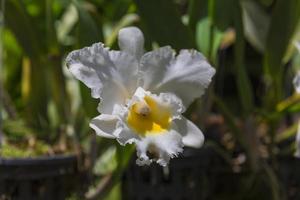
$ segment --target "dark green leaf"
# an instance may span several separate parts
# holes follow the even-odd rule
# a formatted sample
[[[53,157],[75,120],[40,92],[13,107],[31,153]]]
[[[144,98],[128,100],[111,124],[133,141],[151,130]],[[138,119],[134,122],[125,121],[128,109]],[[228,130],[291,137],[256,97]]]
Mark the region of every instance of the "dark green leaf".
[[[275,5],[272,15],[271,22],[267,38],[266,49],[264,60],[264,65],[266,78],[269,82],[268,89],[269,92],[266,101],[269,105],[271,102],[271,109],[278,101],[282,99],[283,91],[282,85],[283,73],[283,59],[299,22],[300,12],[300,1],[296,0],[278,0]]]
[[[238,1],[234,4],[234,25],[236,33],[236,42],[234,46],[235,66],[236,72],[236,76],[237,84],[239,95],[240,100],[243,107],[244,113],[245,114],[247,115],[251,113],[253,108],[253,90],[246,70],[245,63],[245,43],[243,26],[242,15],[241,7]]]
[[[282,72],[282,60],[285,53],[298,24],[300,15],[300,1],[294,0],[278,0],[273,11],[270,27],[268,34],[266,48],[266,53],[265,57],[266,61],[266,65],[268,72],[272,74],[274,73],[278,73]]]
[[[35,26],[31,23],[31,20],[28,14],[24,8],[24,6],[21,1],[17,0],[8,0],[10,1],[6,1],[5,22],[8,28],[13,32],[17,39],[19,43],[22,47],[27,55],[32,58],[35,59],[39,57],[42,50],[41,46],[39,46],[38,41],[37,43],[39,37],[40,37],[35,30]]]
[[[154,40],[155,40],[162,46],[167,45],[171,45],[174,49],[178,50],[184,48],[193,48],[194,44],[191,33],[187,26],[182,23],[180,16],[172,0],[135,0],[138,10],[140,16],[142,20],[145,24],[148,32],[150,33]]]
[[[79,1],[75,0],[73,1],[77,9],[79,18],[78,27],[78,37],[79,41],[78,42],[80,47],[86,46],[90,46],[92,44],[103,40],[101,31],[99,29],[101,28],[101,24],[97,24],[89,12],[85,9],[84,5],[85,1]]]
[[[213,26],[214,30],[210,29],[212,25],[210,20],[208,18],[204,18],[198,22],[196,30],[196,41],[198,49],[207,57],[211,59],[210,61],[214,63],[216,63],[218,50],[220,46],[223,37],[223,33],[214,27]],[[213,42],[212,44],[210,43],[211,39],[212,36],[213,38]],[[211,35],[210,31],[214,31]],[[211,49],[212,47],[211,51],[210,53],[210,47]],[[210,46],[211,44],[212,46],[211,48]]]
[[[243,20],[245,35],[248,40],[256,49],[262,53],[264,52],[265,48],[266,39],[269,28],[270,22],[270,17],[255,1],[247,0],[246,0],[241,3],[243,11]]]

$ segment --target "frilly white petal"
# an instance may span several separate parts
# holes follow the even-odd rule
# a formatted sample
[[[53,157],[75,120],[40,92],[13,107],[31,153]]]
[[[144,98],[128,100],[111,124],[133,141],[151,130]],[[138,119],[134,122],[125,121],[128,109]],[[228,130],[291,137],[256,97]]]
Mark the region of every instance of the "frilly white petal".
[[[172,119],[181,119],[182,116],[181,115],[186,109],[183,104],[180,98],[178,98],[175,94],[171,93],[160,93],[157,98],[159,102],[161,102],[166,105],[167,105],[171,108],[172,112]]]
[[[175,122],[178,128],[178,132],[183,136],[182,140],[184,145],[187,146],[191,147],[198,148],[202,146],[204,142],[204,136],[200,129],[193,123],[185,118],[183,116],[181,120],[176,120],[176,122]]]
[[[124,28],[119,31],[118,40],[119,46],[121,50],[127,52],[127,53],[132,55],[138,59],[138,61],[143,54],[144,52],[144,37],[142,32],[136,27],[126,27],[128,28]]]
[[[300,93],[300,71],[298,71],[295,76],[293,80],[293,82],[295,89],[297,93]]]
[[[123,85],[123,89],[126,93],[127,91],[126,98],[130,98],[135,91],[137,87],[138,75],[138,67],[139,65],[137,59],[131,55],[125,52],[119,51],[111,51],[109,52],[110,58],[113,62],[119,75],[118,81],[119,80],[122,88]]]
[[[102,43],[97,43],[89,47],[78,50],[73,51],[68,55],[66,59],[66,63],[70,70],[72,74],[86,85],[92,90],[92,96],[95,98],[100,98],[103,85],[106,80],[105,76],[106,77],[110,76],[110,75],[114,69],[113,64],[110,59],[108,54],[108,50],[104,46]]]
[[[92,97],[101,99],[101,113],[111,114],[114,104],[120,103],[124,103],[125,99],[130,97],[135,90],[137,86],[138,63],[135,57],[125,52],[115,51],[110,51],[101,43],[97,43],[89,47],[83,48],[83,49],[74,51],[69,54],[66,59],[67,64],[72,74],[78,79],[87,85],[92,91]]]
[[[167,71],[170,66],[171,62],[174,58],[175,53],[171,48],[170,46],[165,46],[149,52],[144,55],[141,59],[140,64],[140,69],[142,77],[141,81],[140,81],[142,86],[144,89],[152,91],[151,89],[156,89],[159,85],[163,80],[165,75],[166,75]]]
[[[119,130],[121,130],[118,134],[117,136],[116,134],[116,138],[119,143],[119,144],[123,145],[130,144],[134,143],[139,140],[139,136],[137,134],[133,133],[131,129],[129,129],[129,127],[121,121],[120,120],[120,125],[118,125],[122,128]]]
[[[96,134],[103,137],[110,138],[115,138],[115,135],[119,135],[118,134],[120,131],[121,130],[117,128],[117,124],[118,120],[117,116],[113,115],[102,114],[92,119],[90,123],[90,127],[95,130]]]
[[[191,104],[194,99],[201,96],[211,81],[212,77],[215,73],[215,69],[211,67],[202,54],[194,50],[181,50],[178,56],[175,59],[173,56],[172,50],[166,47],[157,50],[144,55],[141,59],[141,69],[144,73],[142,84],[146,90],[154,91],[155,93],[168,92],[176,94],[183,102],[186,107]],[[156,79],[152,80],[157,74],[162,74]]]
[[[84,83],[87,87],[91,89],[91,96],[94,98],[100,98],[100,95],[103,87],[102,82],[99,78],[97,74],[93,68],[84,67],[83,65],[77,63],[73,63],[75,64],[70,65],[70,72],[79,80]]]
[[[139,137],[137,134],[133,133],[131,129],[127,126],[126,121],[128,110],[129,109],[125,106],[116,104],[114,107],[113,111],[113,115],[118,116],[119,120],[116,125],[117,129],[121,130],[117,132],[116,131],[115,136],[118,142],[122,145],[131,144],[135,142]]]
[[[118,51],[109,51],[109,55],[116,69],[117,73],[109,80],[106,83],[103,87],[101,98],[101,102],[98,107],[98,110],[100,113],[111,114],[113,109],[116,104],[124,104],[126,99],[130,98],[133,94],[136,89],[137,85],[138,75],[138,63],[136,59],[132,56],[124,52]]]
[[[169,162],[170,159],[177,156],[177,155],[183,151],[183,144],[181,139],[182,139],[181,135],[174,130],[170,130],[169,132],[160,134],[158,135],[154,134],[152,135],[148,135],[141,139],[137,141],[136,142],[137,154],[138,158],[136,162],[139,165],[148,165],[152,162],[155,161],[162,166],[166,166]],[[150,154],[154,155],[155,157],[156,158],[151,158]]]

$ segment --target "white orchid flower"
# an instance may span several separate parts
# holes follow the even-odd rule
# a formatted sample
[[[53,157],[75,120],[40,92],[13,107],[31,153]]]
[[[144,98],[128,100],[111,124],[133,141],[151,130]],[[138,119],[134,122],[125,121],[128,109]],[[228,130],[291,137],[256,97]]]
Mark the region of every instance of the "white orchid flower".
[[[101,99],[98,110],[101,114],[90,121],[90,127],[100,136],[108,138],[115,138],[122,146],[131,143],[135,143],[137,150],[137,165],[149,164],[154,161],[163,166],[167,165],[170,159],[182,152],[184,145],[195,147],[201,147],[204,141],[204,136],[197,126],[182,116],[185,109],[196,98],[200,97],[208,86],[215,71],[209,64],[201,53],[194,50],[181,50],[177,56],[169,45],[144,54],[144,37],[141,31],[135,27],[127,27],[119,31],[118,39],[120,51],[109,50],[101,42],[85,48],[71,52],[66,59],[67,65],[74,76],[91,89],[92,97]]]

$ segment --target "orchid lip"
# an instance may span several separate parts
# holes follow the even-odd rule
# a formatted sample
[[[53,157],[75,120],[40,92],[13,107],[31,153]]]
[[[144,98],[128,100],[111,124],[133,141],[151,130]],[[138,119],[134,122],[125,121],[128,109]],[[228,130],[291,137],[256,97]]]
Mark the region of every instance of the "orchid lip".
[[[165,106],[159,105],[159,102],[158,102],[153,98],[149,96],[145,96],[142,100],[135,103],[129,108],[128,116],[127,117],[127,122],[128,124],[138,135],[143,136],[150,134],[158,134],[166,132],[170,128],[171,118],[171,114],[169,108]]]

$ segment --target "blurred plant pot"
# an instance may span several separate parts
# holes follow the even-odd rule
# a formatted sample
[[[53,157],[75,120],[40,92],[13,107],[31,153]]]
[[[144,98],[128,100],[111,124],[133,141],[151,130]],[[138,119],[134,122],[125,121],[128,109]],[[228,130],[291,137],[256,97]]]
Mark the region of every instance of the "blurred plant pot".
[[[285,193],[288,200],[299,200],[300,198],[300,159],[292,156],[288,156],[284,157],[280,157],[278,158],[279,162],[279,177],[281,182],[281,186],[284,186]]]
[[[48,199],[63,200],[76,187],[76,183],[78,183],[79,173],[77,161],[77,156],[73,155],[56,155],[58,156],[30,158],[17,158],[19,159],[11,158],[0,158],[0,200],[12,199],[15,200],[23,199],[27,200],[38,199],[46,200]]]
[[[247,171],[233,172],[229,166],[213,149],[205,147],[198,150],[194,149],[186,149],[181,157],[171,160],[169,167],[165,169],[157,165],[146,166],[140,167],[135,164],[134,159],[125,173],[122,185],[123,200],[220,200],[218,199],[227,200],[269,200],[273,199],[271,190],[266,173],[261,170],[254,174]],[[279,159],[279,164],[278,177],[286,200],[300,200],[300,160],[291,157],[287,158]]]
[[[214,151],[208,148],[199,149],[185,149],[184,154],[178,158],[172,159],[168,168],[163,168],[155,164],[148,166],[139,167],[135,163],[135,158],[130,165],[124,176],[122,187],[123,193],[123,199],[128,200],[181,200],[206,199],[208,188],[208,182],[207,178],[214,179],[216,174],[210,174],[210,166],[224,166],[219,162],[221,161]]]

